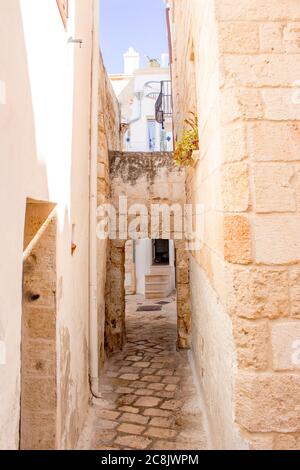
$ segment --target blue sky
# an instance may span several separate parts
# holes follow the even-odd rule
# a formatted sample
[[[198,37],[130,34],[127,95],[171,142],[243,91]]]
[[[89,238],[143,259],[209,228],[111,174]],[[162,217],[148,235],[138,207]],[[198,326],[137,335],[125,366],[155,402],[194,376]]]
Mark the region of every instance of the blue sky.
[[[123,70],[123,53],[127,51],[130,46],[134,47],[141,55],[142,64],[146,62],[145,55],[160,59],[162,52],[168,52],[168,46],[165,11],[165,5],[163,0],[100,0],[100,43],[103,55],[105,65],[109,73],[121,73]]]

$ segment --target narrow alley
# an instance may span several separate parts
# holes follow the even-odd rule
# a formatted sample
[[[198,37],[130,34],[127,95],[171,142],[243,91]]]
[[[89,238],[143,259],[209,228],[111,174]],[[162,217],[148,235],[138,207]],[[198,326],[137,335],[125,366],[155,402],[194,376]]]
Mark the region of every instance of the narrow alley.
[[[39,0],[0,0],[0,200],[2,227],[0,239],[0,451],[54,451],[92,450],[97,466],[104,454],[124,456],[126,450],[166,456],[200,450],[253,451],[300,450],[300,0]]]
[[[205,450],[208,446],[201,406],[201,402],[194,384],[191,367],[189,363],[188,351],[176,351],[177,328],[176,323],[176,306],[175,295],[161,301],[153,300],[144,300],[142,296],[127,296],[127,342],[123,351],[113,355],[108,362],[106,371],[101,381],[100,389],[104,399],[94,399],[90,409],[86,425],[78,445],[78,449],[111,450],[144,449],[163,450],[177,449],[186,450]]]

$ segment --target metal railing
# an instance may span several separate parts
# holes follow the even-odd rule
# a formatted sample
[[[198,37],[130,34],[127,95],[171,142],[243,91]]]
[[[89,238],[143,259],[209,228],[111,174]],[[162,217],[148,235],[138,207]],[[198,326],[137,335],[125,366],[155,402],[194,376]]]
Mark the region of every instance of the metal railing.
[[[165,117],[171,117],[173,113],[172,104],[172,88],[171,81],[169,80],[167,81],[161,81],[161,90],[156,102],[155,107],[155,117],[157,122],[161,124],[164,130]]]

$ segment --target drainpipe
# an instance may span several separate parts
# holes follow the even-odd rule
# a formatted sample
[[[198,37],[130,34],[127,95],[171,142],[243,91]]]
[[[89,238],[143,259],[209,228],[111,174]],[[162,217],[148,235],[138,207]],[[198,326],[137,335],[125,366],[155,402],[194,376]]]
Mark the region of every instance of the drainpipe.
[[[174,103],[173,98],[174,94],[173,93],[174,89],[173,74],[173,50],[172,37],[171,26],[170,9],[170,5],[168,1],[166,1],[166,20],[167,24],[168,42],[169,47],[170,65],[171,86],[172,88],[172,104],[173,116],[172,120],[173,142],[173,148],[175,151],[176,145],[175,133],[174,116]]]
[[[99,45],[98,41],[99,35],[99,0],[93,0],[93,29],[92,33],[91,96],[91,115],[90,158],[90,171],[89,218],[90,216],[89,225],[89,333],[90,365],[89,369],[91,394],[97,398],[102,398],[99,389],[99,375],[98,330],[97,291],[97,240],[96,236],[97,212],[97,170],[98,148],[98,106],[99,84]]]

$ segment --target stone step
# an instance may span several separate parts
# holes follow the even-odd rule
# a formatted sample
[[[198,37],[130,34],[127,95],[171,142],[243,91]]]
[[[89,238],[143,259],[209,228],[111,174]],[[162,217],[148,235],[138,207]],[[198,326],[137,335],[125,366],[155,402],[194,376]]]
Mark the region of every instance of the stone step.
[[[145,299],[159,299],[167,297],[170,292],[170,266],[152,266],[150,269],[150,274],[145,276]]]
[[[148,274],[150,275],[145,275],[145,282],[163,283],[168,283],[169,281],[170,276],[165,274],[166,275],[160,275]]]
[[[146,292],[145,295],[145,299],[147,300],[156,299],[160,299],[165,298],[168,296],[164,293],[160,292]]]
[[[150,267],[150,274],[155,274],[169,275],[171,270],[171,267],[169,266],[160,266],[162,265],[156,266],[155,265]]]

